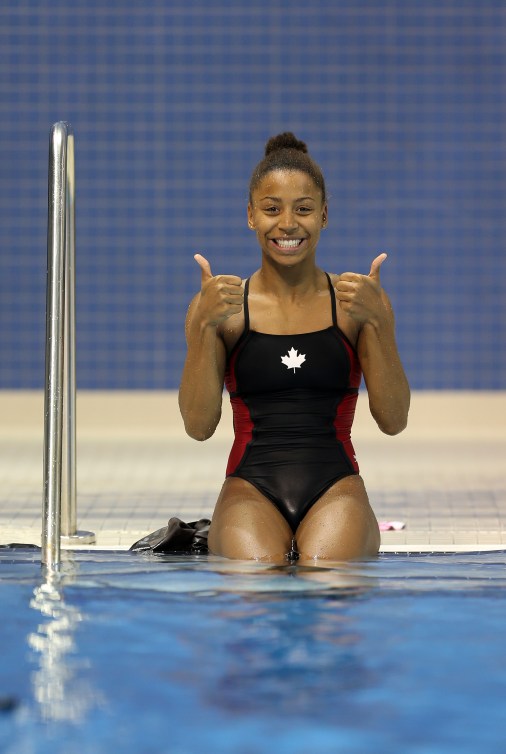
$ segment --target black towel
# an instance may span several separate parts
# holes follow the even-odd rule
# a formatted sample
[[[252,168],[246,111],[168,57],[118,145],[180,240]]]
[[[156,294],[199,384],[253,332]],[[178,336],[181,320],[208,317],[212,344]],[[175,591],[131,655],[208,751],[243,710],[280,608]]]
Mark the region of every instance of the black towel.
[[[207,519],[201,519],[195,522],[187,523],[176,517],[169,518],[168,525],[147,535],[133,544],[130,548],[131,551],[151,551],[156,553],[179,554],[206,554],[208,550],[208,534],[211,521]]]

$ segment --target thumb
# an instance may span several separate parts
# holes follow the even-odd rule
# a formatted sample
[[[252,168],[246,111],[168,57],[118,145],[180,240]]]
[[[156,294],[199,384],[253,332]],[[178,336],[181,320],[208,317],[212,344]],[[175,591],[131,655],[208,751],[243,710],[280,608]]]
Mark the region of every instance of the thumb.
[[[379,282],[380,278],[380,268],[383,263],[387,257],[387,253],[382,253],[374,259],[371,265],[369,276],[378,282]]]
[[[201,283],[204,284],[208,280],[213,277],[211,270],[210,265],[207,259],[200,254],[195,254],[194,257],[201,270]]]

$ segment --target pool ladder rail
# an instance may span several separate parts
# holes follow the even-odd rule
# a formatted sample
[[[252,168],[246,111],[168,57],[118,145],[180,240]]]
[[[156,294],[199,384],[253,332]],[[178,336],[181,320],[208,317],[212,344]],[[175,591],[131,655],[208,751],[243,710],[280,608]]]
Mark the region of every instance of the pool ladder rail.
[[[75,362],[75,188],[74,137],[71,125],[62,121],[53,124],[50,132],[48,186],[48,216],[45,371],[44,436],[43,470],[44,478],[41,564],[50,569],[59,569],[61,557],[61,544],[91,544],[95,542],[95,533],[86,531],[77,531],[76,518],[76,389]]]

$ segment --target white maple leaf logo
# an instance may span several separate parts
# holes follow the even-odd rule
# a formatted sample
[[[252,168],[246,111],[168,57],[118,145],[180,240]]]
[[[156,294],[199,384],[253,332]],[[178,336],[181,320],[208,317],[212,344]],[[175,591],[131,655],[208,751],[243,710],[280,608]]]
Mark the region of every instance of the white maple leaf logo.
[[[301,365],[306,359],[304,354],[298,354],[298,351],[291,347],[287,355],[281,357],[282,363],[286,365],[288,369],[293,369],[294,373],[296,368],[300,368]]]

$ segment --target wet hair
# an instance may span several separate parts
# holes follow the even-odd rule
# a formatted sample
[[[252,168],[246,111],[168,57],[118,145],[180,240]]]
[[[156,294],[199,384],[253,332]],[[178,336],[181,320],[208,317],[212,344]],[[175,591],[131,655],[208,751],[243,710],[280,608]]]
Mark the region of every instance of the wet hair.
[[[254,191],[264,176],[275,170],[300,171],[311,177],[315,184],[320,189],[322,196],[322,201],[326,202],[326,194],[325,183],[322,171],[318,164],[310,157],[307,146],[304,142],[296,138],[292,132],[284,132],[269,139],[266,144],[264,157],[255,168],[251,177],[249,191],[250,203]]]

